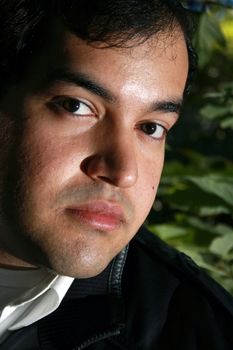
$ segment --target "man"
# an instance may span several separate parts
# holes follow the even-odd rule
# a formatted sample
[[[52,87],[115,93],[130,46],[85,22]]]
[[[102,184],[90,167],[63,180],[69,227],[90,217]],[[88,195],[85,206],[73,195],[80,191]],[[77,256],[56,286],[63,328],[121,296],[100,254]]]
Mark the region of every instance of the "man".
[[[0,200],[1,220],[0,247],[1,277],[0,318],[1,349],[60,349],[64,350],[75,349],[232,349],[232,298],[206,276],[187,258],[161,242],[141,227],[153,203],[162,171],[166,135],[177,120],[193,66],[194,56],[190,44],[187,14],[176,1],[153,0],[37,1],[0,1],[1,25],[1,64],[0,141],[1,145]]]

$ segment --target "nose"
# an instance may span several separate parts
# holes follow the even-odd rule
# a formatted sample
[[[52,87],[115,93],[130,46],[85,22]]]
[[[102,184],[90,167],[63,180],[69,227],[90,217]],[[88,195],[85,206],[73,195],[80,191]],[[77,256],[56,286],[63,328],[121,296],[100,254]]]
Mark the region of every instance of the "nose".
[[[104,141],[100,142],[102,144],[99,149],[95,154],[88,157],[85,161],[85,167],[84,167],[86,174],[94,180],[103,181],[109,183],[113,185],[121,188],[125,188],[133,186],[136,182],[138,177],[138,168],[137,164],[136,153],[134,147],[133,141],[128,139],[130,138],[123,135],[119,137],[115,136],[115,137],[110,136],[104,137]]]

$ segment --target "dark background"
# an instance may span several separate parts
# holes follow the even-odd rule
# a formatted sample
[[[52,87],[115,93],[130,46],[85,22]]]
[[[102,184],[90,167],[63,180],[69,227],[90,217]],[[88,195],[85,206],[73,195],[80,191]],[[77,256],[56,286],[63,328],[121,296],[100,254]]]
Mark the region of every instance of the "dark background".
[[[194,44],[199,56],[199,66],[190,95],[186,101],[181,117],[178,123],[170,133],[167,142],[166,163],[159,191],[147,223],[149,227],[153,232],[190,256],[233,294],[233,166],[233,9],[217,5],[204,6],[206,1],[188,1],[190,5],[195,7],[202,5],[201,12],[195,12],[196,28]],[[224,1],[229,5],[232,1]]]

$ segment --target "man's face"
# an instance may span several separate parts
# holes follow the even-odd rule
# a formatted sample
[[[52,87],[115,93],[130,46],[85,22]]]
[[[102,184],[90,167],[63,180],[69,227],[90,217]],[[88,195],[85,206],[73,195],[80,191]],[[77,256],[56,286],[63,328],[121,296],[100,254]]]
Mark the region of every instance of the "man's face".
[[[22,131],[12,141],[15,145],[14,156],[9,156],[9,173],[4,175],[13,179],[10,193],[6,193],[6,188],[1,189],[11,208],[5,214],[11,228],[11,209],[14,213],[16,229],[6,230],[8,239],[1,238],[9,254],[36,265],[46,265],[61,274],[79,277],[93,276],[101,272],[111,260],[133,237],[149,212],[154,200],[163,165],[166,132],[176,123],[187,76],[188,66],[187,50],[182,34],[178,31],[171,36],[163,35],[151,39],[140,45],[122,49],[92,47],[70,33],[66,33],[62,46],[54,44],[53,48],[32,64],[31,73],[18,87],[10,92],[4,102],[4,118],[18,120]],[[15,175],[10,173],[15,168]]]

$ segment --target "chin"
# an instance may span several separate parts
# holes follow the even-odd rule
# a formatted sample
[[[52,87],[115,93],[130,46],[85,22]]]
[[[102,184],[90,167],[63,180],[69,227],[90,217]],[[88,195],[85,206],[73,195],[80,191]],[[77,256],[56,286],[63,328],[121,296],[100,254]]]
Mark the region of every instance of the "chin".
[[[100,274],[108,265],[113,258],[108,259],[100,255],[99,255],[97,259],[96,256],[89,257],[91,256],[84,256],[84,258],[78,256],[73,258],[69,257],[67,260],[67,256],[62,256],[50,258],[49,266],[45,267],[60,275],[67,276],[75,278],[82,279],[94,277]]]
[[[36,255],[32,254],[35,258],[34,264],[38,266],[42,266],[60,275],[73,277],[76,278],[91,278],[101,273],[118,253],[122,248],[122,244],[112,244],[112,242],[106,242],[106,239],[101,239],[102,235],[97,235],[97,233],[91,234],[87,237],[86,233],[82,236],[78,234],[75,236],[71,230],[62,230],[61,234],[54,235],[54,232],[59,232],[59,230],[54,229],[38,230],[27,230],[27,237],[30,237],[31,245],[31,252],[35,253],[36,251],[40,252]]]
[[[96,276],[103,272],[108,265],[108,264],[105,266],[101,266],[90,268],[92,267],[80,267],[80,266],[77,268],[71,267],[73,268],[68,267],[68,268],[61,267],[59,266],[49,267],[48,270],[53,271],[53,273],[74,278],[81,279],[91,278]]]

